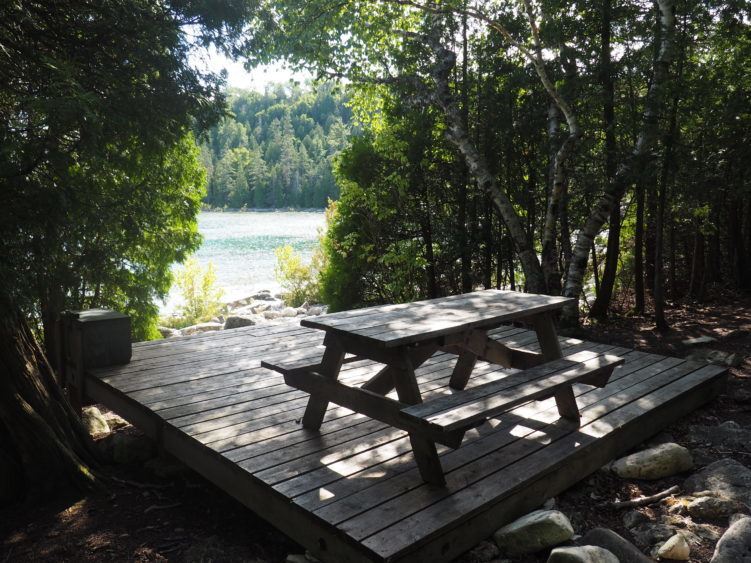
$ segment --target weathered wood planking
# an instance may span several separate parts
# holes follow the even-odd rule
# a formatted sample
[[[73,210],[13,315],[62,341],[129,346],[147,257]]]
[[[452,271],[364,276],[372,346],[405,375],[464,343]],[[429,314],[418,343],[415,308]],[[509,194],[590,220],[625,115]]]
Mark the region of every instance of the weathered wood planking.
[[[407,433],[341,407],[329,407],[319,432],[300,427],[308,395],[284,385],[281,375],[260,367],[260,360],[270,357],[303,359],[320,353],[324,333],[294,324],[239,329],[134,346],[132,362],[125,366],[95,370],[87,376],[86,391],[159,441],[162,447],[326,561],[449,561],[494,531],[499,526],[588,475],[616,455],[637,444],[718,393],[726,372],[720,368],[608,345],[560,338],[561,354],[565,359],[587,350],[590,355],[619,355],[626,363],[615,369],[607,386],[600,389],[578,384],[573,387],[581,413],[580,427],[560,419],[553,399],[523,404],[468,432],[460,449],[438,448],[446,475],[447,487],[425,485],[419,475]],[[416,371],[417,380],[425,398],[452,397],[449,381],[457,359],[453,354],[437,353]],[[540,348],[534,332],[506,326],[489,331],[491,336],[509,346],[537,352]],[[516,371],[479,361],[467,389],[497,384]],[[361,385],[381,368],[381,364],[367,361],[344,365],[339,380],[349,385]],[[403,305],[382,309],[381,314],[399,315]],[[461,306],[462,296],[447,298],[446,307]],[[374,321],[373,327],[388,325],[389,316]],[[363,309],[359,323],[374,312]]]
[[[559,310],[572,299],[567,298],[489,289],[460,295],[422,301],[401,305],[391,305],[303,319],[301,325],[332,332],[352,338],[356,337],[373,345],[388,348],[424,341],[443,335],[479,327],[492,327],[508,321],[524,317],[532,318],[536,315]],[[482,311],[482,316],[478,318],[478,311]]]

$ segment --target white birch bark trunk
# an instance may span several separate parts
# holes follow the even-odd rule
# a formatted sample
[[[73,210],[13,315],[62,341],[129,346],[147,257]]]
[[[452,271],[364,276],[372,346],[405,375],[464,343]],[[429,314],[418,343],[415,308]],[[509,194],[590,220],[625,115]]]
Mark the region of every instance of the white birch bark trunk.
[[[563,321],[569,325],[578,324],[578,303],[582,290],[589,253],[595,237],[603,227],[614,207],[624,194],[639,171],[648,165],[659,131],[659,118],[664,106],[666,84],[669,79],[669,68],[672,61],[675,29],[674,0],[657,0],[660,16],[660,47],[655,61],[652,80],[645,99],[642,126],[630,157],[619,166],[614,179],[596,203],[583,227],[577,235],[572,257],[562,295],[574,298],[576,302],[564,310]]]

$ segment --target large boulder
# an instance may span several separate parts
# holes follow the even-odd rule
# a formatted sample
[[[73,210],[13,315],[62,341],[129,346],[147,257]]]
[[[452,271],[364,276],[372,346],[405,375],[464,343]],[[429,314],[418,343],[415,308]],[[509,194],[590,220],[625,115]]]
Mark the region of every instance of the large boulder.
[[[620,563],[650,563],[651,560],[647,557],[635,546],[627,540],[612,530],[604,528],[596,528],[591,530],[577,541],[580,545],[587,545],[598,546],[606,549],[617,557]]]
[[[713,556],[710,563],[751,563],[751,518],[744,516],[735,519],[729,528],[717,543]]]
[[[620,563],[618,558],[613,553],[606,549],[598,546],[586,545],[588,546],[581,546],[559,547],[553,549],[546,563]]]
[[[621,478],[654,480],[663,478],[692,469],[694,465],[690,451],[676,443],[666,443],[631,454],[612,463],[610,470]]]
[[[250,316],[238,315],[231,315],[227,317],[224,323],[224,329],[231,329],[244,327],[248,326],[252,326],[256,324],[256,320]]]
[[[535,552],[558,545],[571,539],[575,532],[568,518],[561,512],[554,510],[537,510],[522,517],[498,530],[494,535],[494,540],[503,553],[511,556],[522,555]]]
[[[751,470],[735,460],[726,458],[712,463],[690,477],[684,482],[683,489],[688,493],[706,491],[711,491],[714,495],[741,502],[751,507]]]
[[[293,317],[297,316],[298,312],[299,311],[295,308],[291,307],[285,307],[285,308],[281,310],[281,316],[286,317]]]
[[[107,421],[98,408],[94,406],[87,406],[82,409],[81,419],[90,434],[95,436],[109,433],[111,431]]]

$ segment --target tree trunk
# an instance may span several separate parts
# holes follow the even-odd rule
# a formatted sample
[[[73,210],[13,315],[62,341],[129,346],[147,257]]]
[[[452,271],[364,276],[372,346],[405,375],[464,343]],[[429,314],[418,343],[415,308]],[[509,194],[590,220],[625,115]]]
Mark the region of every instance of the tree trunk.
[[[530,242],[526,230],[511,201],[499,185],[487,162],[470,138],[462,114],[455,101],[450,89],[449,78],[456,63],[456,56],[454,52],[444,47],[437,39],[427,38],[437,58],[432,73],[436,88],[436,101],[443,112],[447,122],[446,136],[457,148],[464,157],[467,167],[474,178],[481,192],[487,192],[503,219],[515,247],[524,271],[528,290],[535,293],[545,293],[544,276],[534,247]]]
[[[13,308],[5,307],[0,310],[0,434],[3,438],[0,443],[4,455],[0,463],[6,463],[15,470],[15,476],[20,485],[18,495],[54,493],[62,487],[89,488],[96,484],[95,476],[90,468],[95,466],[97,457],[90,437],[64,395],[42,350],[25,320]]]
[[[615,110],[614,81],[612,75],[611,52],[611,0],[602,0],[602,10],[600,42],[600,59],[601,65],[600,79],[603,90],[603,126],[605,134],[605,167],[606,183],[613,184],[617,166],[616,161]],[[602,320],[607,317],[615,283],[620,249],[620,234],[621,226],[620,199],[613,208],[610,215],[608,239],[604,269],[599,291],[589,314],[591,317]]]
[[[644,189],[643,182],[638,181],[635,189],[636,195],[636,206],[634,254],[634,282],[635,304],[635,312],[640,315],[644,315],[645,309],[644,266],[644,260],[643,256],[644,246]]]
[[[611,186],[607,186],[577,237],[563,295],[574,299],[573,304],[566,307],[561,322],[568,325],[578,325],[578,302],[582,290],[590,248],[594,239],[633,180],[636,170],[646,165],[659,132],[659,118],[664,105],[664,90],[669,78],[669,68],[673,54],[673,40],[675,29],[674,0],[658,0],[661,33],[658,39],[660,47],[658,55],[654,63],[653,77],[646,96],[641,130],[631,156],[619,167],[614,181]]]
[[[704,235],[701,231],[700,226],[697,225],[695,235],[689,289],[689,295],[693,298],[699,301],[703,300],[705,273],[705,239]]]

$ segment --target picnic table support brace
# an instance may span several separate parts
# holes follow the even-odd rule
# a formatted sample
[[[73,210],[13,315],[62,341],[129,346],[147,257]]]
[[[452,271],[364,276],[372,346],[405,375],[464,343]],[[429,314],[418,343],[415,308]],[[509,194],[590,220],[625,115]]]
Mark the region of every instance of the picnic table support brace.
[[[425,482],[436,485],[445,485],[445,479],[443,471],[434,441],[423,435],[413,432],[409,432],[410,441],[415,459],[421,476]],[[393,377],[400,402],[412,405],[422,403],[422,399],[417,382],[413,365],[408,353],[403,354],[403,365],[404,377]]]
[[[326,346],[319,370],[321,374],[333,380],[337,380],[345,356],[345,352],[339,343],[334,338],[327,336],[324,342]],[[319,429],[323,421],[329,402],[322,393],[311,393],[307,405],[302,421],[302,426],[305,428],[315,430]]]
[[[538,339],[544,361],[552,361],[563,357],[553,318],[549,313],[544,313],[534,317],[534,326]],[[572,386],[569,385],[556,392],[554,396],[558,412],[561,417],[569,420],[576,421],[580,421],[580,415],[573,390]]]

